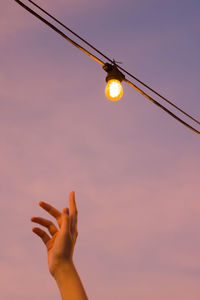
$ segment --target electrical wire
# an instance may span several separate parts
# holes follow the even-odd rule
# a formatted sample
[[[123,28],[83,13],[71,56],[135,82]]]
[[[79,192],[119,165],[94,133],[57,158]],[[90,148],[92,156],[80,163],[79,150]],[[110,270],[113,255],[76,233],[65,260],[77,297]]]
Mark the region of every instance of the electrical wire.
[[[105,65],[103,61],[95,56],[87,50],[71,39],[60,30],[52,24],[38,14],[19,0],[13,0],[15,1],[21,6],[32,14],[39,19],[64,38],[71,43],[80,50],[82,51],[89,56],[99,63],[104,66]],[[175,115],[170,111],[159,103],[154,99],[148,95],[138,87],[135,85],[130,81],[125,78],[124,81],[127,83],[152,102],[158,106],[177,120],[187,127],[192,130],[196,133],[200,135],[200,132],[195,129],[185,122]],[[198,121],[196,122],[200,124],[200,123]],[[31,2],[33,1],[27,0]],[[185,112],[183,113],[187,115]],[[112,61],[111,61],[112,63],[114,62]],[[134,76],[132,75],[131,75],[132,77]],[[119,66],[118,67],[121,69]]]
[[[91,44],[77,34],[68,27],[61,22],[56,18],[41,7],[33,1],[31,0],[26,0],[28,1],[33,5],[36,7],[51,18],[63,27],[74,35],[90,47],[98,53],[103,57],[112,63],[113,63],[113,60],[112,60],[96,48]],[[143,82],[133,75],[120,66],[116,63],[114,64],[121,70],[134,79],[144,86],[152,92],[154,93],[169,104],[171,105],[189,118],[195,122],[199,125],[200,125],[200,122],[190,115],[177,106],[166,98]]]
[[[59,34],[64,38],[71,43],[76,47],[81,50],[86,54],[98,62],[102,65],[104,65],[104,62],[98,58],[81,46],[77,43],[71,39],[60,30],[52,24],[38,14],[19,0],[13,0],[15,1],[21,6],[31,13],[32,14],[43,22]]]
[[[134,84],[130,81],[126,79],[124,81],[127,83],[141,94],[146,98],[156,105],[158,106],[173,117],[184,125],[188,128],[190,129],[199,135],[200,135],[200,132],[198,131],[194,128],[185,122],[170,111],[166,108],[163,106],[158,102],[147,94]]]

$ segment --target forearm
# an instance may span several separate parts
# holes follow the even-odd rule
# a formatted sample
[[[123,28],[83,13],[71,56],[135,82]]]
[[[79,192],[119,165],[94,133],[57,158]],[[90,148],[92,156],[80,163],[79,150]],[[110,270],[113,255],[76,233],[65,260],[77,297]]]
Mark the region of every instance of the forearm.
[[[62,298],[62,300],[88,300],[87,296],[79,276],[73,263],[72,261],[71,263],[67,263],[62,265],[62,266],[56,273],[54,277],[55,279],[61,294]]]

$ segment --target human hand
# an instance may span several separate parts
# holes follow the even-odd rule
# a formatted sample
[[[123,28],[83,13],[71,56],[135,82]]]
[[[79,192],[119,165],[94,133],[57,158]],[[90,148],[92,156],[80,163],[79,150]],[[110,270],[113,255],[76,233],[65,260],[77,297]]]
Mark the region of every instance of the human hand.
[[[54,276],[58,269],[67,264],[73,263],[73,253],[76,240],[78,235],[77,226],[77,219],[78,213],[75,200],[75,191],[71,191],[69,198],[69,208],[65,207],[62,212],[62,213],[52,206],[44,202],[40,201],[39,205],[55,218],[60,230],[58,230],[54,223],[50,220],[39,217],[32,217],[31,221],[39,224],[47,228],[51,236],[50,236],[43,230],[37,227],[32,228],[32,231],[40,237],[46,246],[48,255],[48,262],[49,270],[52,276]]]

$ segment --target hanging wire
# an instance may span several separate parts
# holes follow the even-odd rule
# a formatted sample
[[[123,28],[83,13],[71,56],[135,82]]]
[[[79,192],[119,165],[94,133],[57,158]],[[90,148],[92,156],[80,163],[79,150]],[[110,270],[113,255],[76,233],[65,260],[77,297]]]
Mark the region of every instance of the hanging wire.
[[[104,65],[104,62],[98,58],[81,46],[77,43],[71,39],[60,30],[52,24],[42,17],[19,0],[15,0],[18,4],[24,8],[39,19],[55,31],[68,41],[74,45],[76,47],[81,50],[86,54],[95,60],[102,65]]]
[[[154,99],[147,94],[134,84],[130,81],[126,79],[124,81],[136,90],[146,98],[156,105],[158,106],[173,117],[187,127],[199,135],[200,135],[200,132],[198,131],[194,128],[185,122],[170,111],[165,107],[163,106]]]
[[[134,79],[144,86],[152,92],[154,93],[169,104],[171,105],[179,111],[195,122],[199,125],[200,125],[200,122],[190,115],[177,106],[165,97],[160,94],[146,84],[130,73],[120,66],[118,64],[120,63],[112,60],[96,48],[91,44],[77,34],[68,27],[61,22],[56,18],[41,7],[33,1],[31,0],[26,0],[28,1],[33,5],[36,7],[51,18],[63,27],[74,35],[90,47],[98,53],[107,60],[111,62],[111,63],[114,61],[116,66],[121,70]],[[18,1],[16,2],[21,2],[19,1]]]
[[[19,0],[13,0],[15,1],[25,9],[28,11],[47,25],[72,44],[79,49],[99,63],[104,66],[105,64],[103,61],[95,56],[87,50],[71,39],[60,30],[52,24],[38,14]],[[200,135],[200,132],[195,129],[185,122],[175,115],[170,111],[144,92],[130,81],[125,78],[124,81],[127,83],[152,102],[158,106],[177,120],[196,133]],[[117,67],[123,70],[122,68],[117,65]],[[113,63],[113,60],[107,59],[110,61]],[[199,125],[200,123],[200,122],[199,122],[195,120]],[[29,2],[33,2],[34,1],[28,0]],[[134,78],[134,77],[135,76],[131,75],[130,76]],[[145,87],[146,85],[141,82]],[[188,115],[189,117],[193,119],[192,117]],[[187,115],[184,111],[183,113]],[[36,5],[38,8],[40,7]],[[125,72],[128,74],[126,70]],[[178,109],[181,111],[179,108]]]

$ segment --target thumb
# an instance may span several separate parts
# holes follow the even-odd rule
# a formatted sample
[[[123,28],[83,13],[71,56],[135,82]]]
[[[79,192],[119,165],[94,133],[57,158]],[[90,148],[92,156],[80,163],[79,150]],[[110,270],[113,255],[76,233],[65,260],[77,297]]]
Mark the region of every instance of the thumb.
[[[63,233],[68,233],[70,230],[70,223],[69,214],[69,210],[66,206],[66,208],[64,208],[62,212],[62,217],[61,215],[62,219],[61,230]]]

